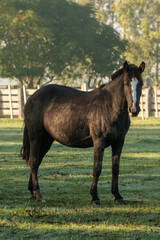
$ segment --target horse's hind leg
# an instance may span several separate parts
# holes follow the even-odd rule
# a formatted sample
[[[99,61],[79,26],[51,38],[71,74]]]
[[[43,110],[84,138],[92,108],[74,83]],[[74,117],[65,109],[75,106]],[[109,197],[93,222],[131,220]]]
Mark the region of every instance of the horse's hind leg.
[[[33,139],[35,140],[30,140],[30,153],[29,157],[30,173],[29,187],[28,187],[31,192],[32,197],[36,198],[36,200],[43,201],[43,199],[40,193],[38,181],[38,175],[37,177],[38,169],[38,168],[40,164],[39,154],[40,152],[40,139]]]
[[[44,133],[43,136],[42,136],[36,140],[31,142],[30,158],[29,161],[31,171],[30,176],[28,188],[30,190],[31,194],[31,198],[35,198],[37,201],[41,201],[43,202],[45,201],[42,196],[40,192],[38,181],[38,177],[37,175],[38,171],[38,167],[39,167],[45,154],[47,153],[50,148],[52,144],[53,140],[47,133]]]

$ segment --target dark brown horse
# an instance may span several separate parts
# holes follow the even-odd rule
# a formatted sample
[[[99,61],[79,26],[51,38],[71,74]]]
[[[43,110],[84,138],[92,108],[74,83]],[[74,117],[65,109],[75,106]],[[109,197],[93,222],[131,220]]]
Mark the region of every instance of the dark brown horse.
[[[28,188],[31,193],[31,197],[43,202],[44,200],[40,192],[37,174],[39,166],[43,158],[50,148],[54,140],[64,145],[71,147],[85,148],[90,147],[94,147],[93,181],[90,192],[93,204],[101,204],[97,192],[98,179],[101,173],[104,148],[112,146],[112,193],[115,197],[115,201],[120,202],[124,201],[119,192],[118,185],[119,165],[121,153],[125,137],[130,125],[129,111],[132,116],[137,116],[140,110],[139,105],[143,82],[140,74],[144,71],[145,65],[143,61],[139,67],[132,64],[130,66],[126,61],[123,67],[111,75],[112,80],[109,84],[103,85],[96,89],[90,92],[82,92],[66,86],[50,85],[41,88],[34,93],[28,100],[24,108],[25,123],[23,140],[22,155],[26,160],[30,167],[30,176]]]

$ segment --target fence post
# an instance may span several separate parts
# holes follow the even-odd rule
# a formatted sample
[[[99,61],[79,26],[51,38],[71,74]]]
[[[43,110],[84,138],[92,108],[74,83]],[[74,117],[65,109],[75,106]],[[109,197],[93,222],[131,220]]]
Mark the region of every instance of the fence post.
[[[13,115],[12,102],[11,89],[10,85],[8,85],[9,97],[10,113],[10,118],[13,119]]]
[[[25,105],[27,100],[26,95],[26,90],[24,84],[23,86],[23,92],[24,104]]]
[[[145,117],[148,118],[149,116],[149,88],[146,88],[145,92],[146,98],[146,108]]]
[[[18,107],[19,113],[18,117],[21,118],[23,118],[23,98],[22,100],[23,96],[22,88],[21,86],[18,90]]]
[[[81,86],[81,90],[84,91],[88,91],[88,87],[86,83],[87,82],[83,82]]]
[[[143,103],[143,93],[142,91],[141,100],[141,106],[142,116],[142,120],[144,120],[144,116]]]
[[[154,89],[155,99],[155,117],[158,118],[158,108],[157,95],[157,87],[156,85]]]

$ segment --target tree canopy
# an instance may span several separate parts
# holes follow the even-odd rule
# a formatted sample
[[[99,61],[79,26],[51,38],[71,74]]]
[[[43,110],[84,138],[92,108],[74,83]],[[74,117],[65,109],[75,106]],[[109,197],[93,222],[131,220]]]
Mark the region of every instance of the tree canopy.
[[[99,21],[106,23],[115,28],[120,34],[122,39],[126,39],[128,43],[124,52],[124,58],[132,63],[139,65],[142,60],[146,62],[146,69],[144,73],[145,77],[150,79],[153,84],[160,84],[160,32],[159,28],[160,20],[160,7],[159,0],[152,0],[154,1],[146,0],[137,0],[139,1],[131,0],[111,0],[107,1],[101,0],[74,0],[74,2],[78,3],[83,5],[89,3],[93,6],[96,12],[96,16]]]
[[[96,13],[91,4],[81,5],[73,2],[62,0],[14,0],[10,1],[6,0],[2,0],[0,8],[0,39],[1,43],[0,52],[0,70],[1,76],[6,77],[14,78],[18,79],[21,84],[27,84],[30,88],[34,85],[41,84],[47,77],[51,78],[70,79],[74,80],[85,75],[87,79],[91,77],[101,77],[110,76],[111,72],[121,65],[121,57],[123,53],[126,42],[121,40],[119,34],[111,27],[100,21],[96,17]]]
[[[144,74],[149,77],[152,81],[158,83],[159,81],[159,69],[160,55],[159,51],[160,43],[160,32],[159,28],[160,18],[160,5],[158,0],[152,0],[154,1],[146,0],[137,1],[133,0],[127,1],[123,0],[123,1],[116,0],[114,3],[114,10],[117,15],[117,22],[121,28],[122,34],[124,39],[127,39],[129,43],[127,47],[124,55],[128,60],[133,62],[137,64],[142,60],[146,62],[147,68]]]

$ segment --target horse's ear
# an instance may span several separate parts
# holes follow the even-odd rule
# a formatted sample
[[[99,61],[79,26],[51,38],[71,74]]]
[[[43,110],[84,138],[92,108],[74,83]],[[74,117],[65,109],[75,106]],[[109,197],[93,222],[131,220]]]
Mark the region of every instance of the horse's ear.
[[[139,69],[141,72],[142,73],[145,69],[145,64],[146,63],[142,62],[139,67]]]
[[[123,65],[124,72],[129,72],[129,66],[127,61],[125,61]]]

